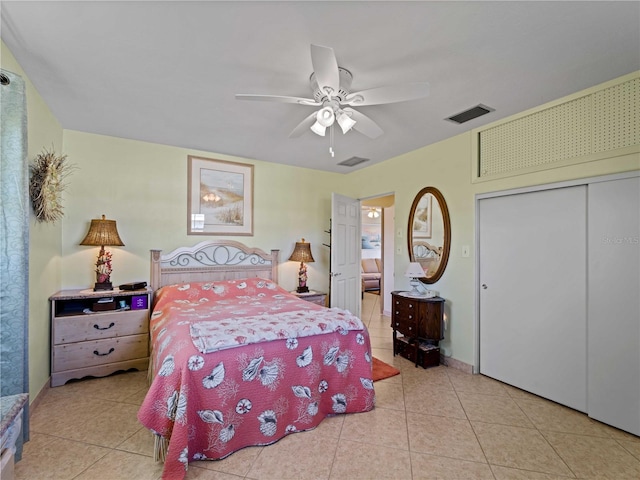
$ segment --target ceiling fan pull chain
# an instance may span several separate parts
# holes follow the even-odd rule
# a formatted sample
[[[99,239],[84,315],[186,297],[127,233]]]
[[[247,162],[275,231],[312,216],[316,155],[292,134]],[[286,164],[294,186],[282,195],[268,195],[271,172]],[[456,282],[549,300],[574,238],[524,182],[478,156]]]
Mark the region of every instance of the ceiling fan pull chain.
[[[330,129],[330,146],[329,151],[331,155],[332,159],[335,155],[333,148],[334,135],[333,134],[334,129],[333,128],[333,124],[329,127]]]

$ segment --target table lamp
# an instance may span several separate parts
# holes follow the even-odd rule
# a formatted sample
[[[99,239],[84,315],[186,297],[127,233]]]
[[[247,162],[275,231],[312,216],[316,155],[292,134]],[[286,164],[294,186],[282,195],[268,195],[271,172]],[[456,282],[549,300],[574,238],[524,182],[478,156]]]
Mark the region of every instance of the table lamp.
[[[86,246],[100,246],[95,272],[96,272],[96,282],[94,287],[94,291],[105,290],[113,290],[112,284],[110,278],[112,270],[111,259],[111,253],[105,250],[105,246],[125,246],[120,238],[117,229],[115,220],[107,220],[104,214],[101,219],[92,219],[89,230],[87,234],[80,244]]]
[[[410,284],[413,288],[409,293],[410,295],[415,296],[421,296],[425,294],[421,292],[417,288],[420,283],[419,278],[425,277],[425,273],[420,263],[416,262],[411,262],[408,267],[405,273],[405,277],[411,278]]]
[[[293,261],[299,261],[300,265],[298,277],[298,286],[296,290],[297,293],[304,293],[309,292],[307,285],[307,268],[305,263],[314,262],[310,247],[310,243],[306,242],[303,237],[301,242],[296,242],[294,250],[288,260]]]

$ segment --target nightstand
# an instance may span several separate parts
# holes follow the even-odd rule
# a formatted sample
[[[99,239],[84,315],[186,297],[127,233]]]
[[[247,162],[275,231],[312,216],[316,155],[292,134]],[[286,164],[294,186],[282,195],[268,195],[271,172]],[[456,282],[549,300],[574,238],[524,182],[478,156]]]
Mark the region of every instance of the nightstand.
[[[306,301],[317,304],[322,306],[326,306],[327,298],[326,293],[309,290],[311,291],[304,293],[299,293],[293,290],[291,293]]]
[[[149,351],[149,311],[151,290],[147,288],[131,291],[116,289],[110,291],[76,290],[66,290],[60,291],[50,297],[51,311],[51,387],[62,385],[71,379],[78,379],[88,376],[105,376],[120,370],[136,369],[145,371],[148,367]],[[100,300],[113,299],[113,303]]]

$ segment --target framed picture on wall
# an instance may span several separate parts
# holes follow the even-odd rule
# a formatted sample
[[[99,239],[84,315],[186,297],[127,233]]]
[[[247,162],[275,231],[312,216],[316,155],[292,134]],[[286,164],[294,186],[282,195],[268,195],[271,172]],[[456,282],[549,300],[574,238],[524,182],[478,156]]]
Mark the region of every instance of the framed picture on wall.
[[[413,236],[416,238],[432,238],[432,195],[424,195],[420,200],[415,211],[413,227]]]
[[[187,235],[253,235],[253,165],[225,161],[194,156],[188,156]]]
[[[381,246],[382,237],[381,226],[380,224],[362,224],[362,249],[374,249],[379,250]]]

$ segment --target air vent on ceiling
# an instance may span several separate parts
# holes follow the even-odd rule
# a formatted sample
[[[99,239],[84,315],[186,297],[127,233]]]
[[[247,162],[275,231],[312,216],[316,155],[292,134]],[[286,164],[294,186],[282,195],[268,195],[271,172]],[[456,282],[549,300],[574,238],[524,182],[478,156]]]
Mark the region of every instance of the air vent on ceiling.
[[[496,109],[480,104],[467,110],[447,118],[445,119],[456,123],[461,124],[474,119],[491,112]]]
[[[354,156],[337,164],[338,165],[347,166],[352,167],[365,162],[369,161],[369,159]]]

